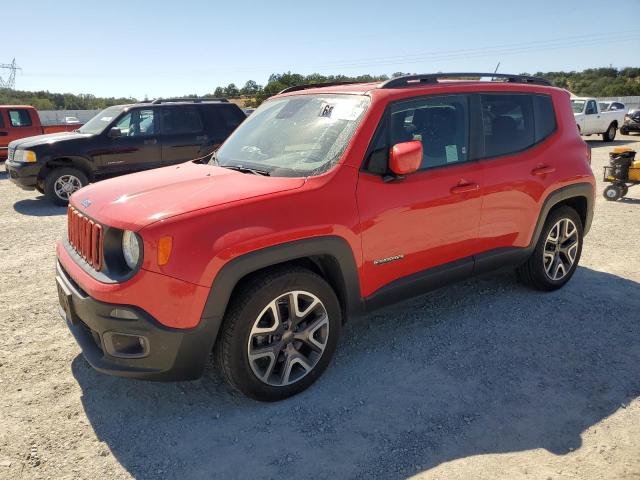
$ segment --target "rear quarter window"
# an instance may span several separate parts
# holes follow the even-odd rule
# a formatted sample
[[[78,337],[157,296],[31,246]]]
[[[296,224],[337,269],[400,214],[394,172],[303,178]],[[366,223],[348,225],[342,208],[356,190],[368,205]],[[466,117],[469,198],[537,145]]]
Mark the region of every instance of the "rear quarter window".
[[[210,128],[214,129],[216,133],[227,135],[237,128],[246,118],[246,116],[239,108],[234,105],[228,104],[216,104],[218,105],[203,106],[201,110]]]
[[[534,111],[535,127],[535,140],[537,144],[542,141],[552,134],[556,129],[556,118],[551,97],[547,95],[535,95],[533,98]]]

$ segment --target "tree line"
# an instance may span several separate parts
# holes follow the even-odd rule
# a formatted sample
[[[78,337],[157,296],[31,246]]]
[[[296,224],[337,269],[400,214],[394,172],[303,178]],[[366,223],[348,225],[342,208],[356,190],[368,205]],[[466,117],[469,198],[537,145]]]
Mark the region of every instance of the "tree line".
[[[625,69],[605,68],[588,69],[580,72],[538,72],[534,74],[547,79],[554,85],[566,89],[579,96],[640,96],[640,68],[623,68]],[[204,99],[223,97],[233,99],[240,99],[245,107],[255,107],[271,96],[288,87],[305,84],[320,84],[330,82],[372,82],[385,80],[408,74],[403,72],[395,72],[390,75],[361,75],[357,76],[337,75],[322,75],[317,73],[306,75],[289,72],[271,74],[264,86],[253,80],[248,80],[241,88],[232,83],[224,87],[219,86],[211,93],[199,97]],[[31,105],[40,110],[67,110],[102,109],[112,105],[134,103],[139,100],[133,98],[98,97],[88,94],[75,95],[68,93],[63,94],[40,91],[35,92],[0,89],[0,104],[24,104]],[[198,95],[185,95],[184,98],[198,97]]]

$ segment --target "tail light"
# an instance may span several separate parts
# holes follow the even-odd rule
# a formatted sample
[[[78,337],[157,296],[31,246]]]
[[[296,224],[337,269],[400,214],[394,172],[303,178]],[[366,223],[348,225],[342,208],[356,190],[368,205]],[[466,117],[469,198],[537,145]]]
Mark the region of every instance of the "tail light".
[[[102,226],[87,217],[69,205],[67,218],[68,224],[68,240],[73,249],[90,265],[96,270],[100,270],[102,258]]]

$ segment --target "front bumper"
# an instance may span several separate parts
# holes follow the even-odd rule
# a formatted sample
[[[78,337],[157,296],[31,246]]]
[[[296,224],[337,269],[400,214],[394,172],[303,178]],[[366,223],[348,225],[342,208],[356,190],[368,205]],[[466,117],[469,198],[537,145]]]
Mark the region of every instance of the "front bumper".
[[[201,376],[210,354],[215,338],[211,322],[202,322],[198,327],[190,329],[179,329],[169,328],[159,323],[150,315],[138,307],[101,302],[88,295],[67,273],[57,261],[56,278],[60,305],[59,310],[89,363],[97,370],[103,373],[119,376],[143,379],[167,381],[174,380],[192,380]],[[133,344],[128,340],[136,340]],[[137,339],[141,339],[136,346]]]
[[[10,180],[19,187],[26,190],[31,190],[35,189],[41,167],[41,165],[37,163],[23,163],[7,160],[4,164]]]
[[[629,131],[633,131],[635,132],[640,131],[640,122],[628,121],[629,120],[625,121],[621,128],[622,128]]]

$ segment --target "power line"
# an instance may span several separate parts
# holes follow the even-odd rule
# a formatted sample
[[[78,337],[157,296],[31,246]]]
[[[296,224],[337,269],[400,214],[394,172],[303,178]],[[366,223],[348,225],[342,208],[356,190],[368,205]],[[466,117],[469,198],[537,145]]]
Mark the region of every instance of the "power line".
[[[18,67],[14,58],[11,64],[0,64],[0,69],[5,69],[11,71],[5,81],[0,75],[0,88],[14,89],[15,85],[15,81],[16,71],[21,69],[21,67]]]

